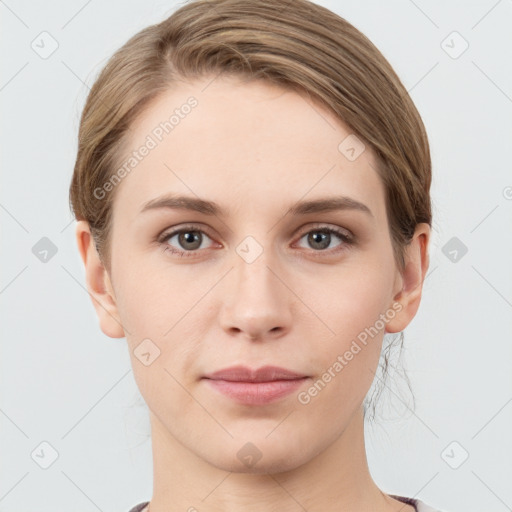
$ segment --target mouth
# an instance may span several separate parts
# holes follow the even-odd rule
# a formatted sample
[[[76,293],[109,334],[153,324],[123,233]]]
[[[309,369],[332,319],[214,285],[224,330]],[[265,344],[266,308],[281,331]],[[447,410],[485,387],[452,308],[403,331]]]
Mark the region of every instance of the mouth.
[[[218,392],[239,403],[249,405],[261,405],[274,402],[290,394],[304,384],[310,377],[287,369],[275,366],[266,366],[256,370],[241,366],[235,366],[218,371],[203,377],[206,383]]]

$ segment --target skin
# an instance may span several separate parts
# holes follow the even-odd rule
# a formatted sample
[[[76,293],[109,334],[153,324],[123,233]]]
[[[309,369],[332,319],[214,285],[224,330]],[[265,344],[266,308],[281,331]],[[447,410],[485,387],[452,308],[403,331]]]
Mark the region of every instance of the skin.
[[[86,221],[77,222],[76,239],[85,266],[87,284],[103,333],[114,338],[127,337],[135,380],[150,410],[154,471],[154,485],[150,512],[197,510],[213,512],[266,511],[413,511],[412,507],[389,497],[372,481],[365,452],[362,403],[376,373],[384,334],[403,331],[417,313],[428,262],[429,225],[420,223],[407,250],[405,271],[401,274],[394,261],[385,204],[385,189],[375,169],[378,162],[369,147],[352,162],[337,147],[352,131],[326,109],[300,94],[258,81],[248,82],[222,76],[180,83],[155,100],[132,127],[129,150],[138,149],[154,128],[193,95],[199,103],[117,187],[113,213],[111,272],[101,263]],[[214,390],[201,376],[238,363],[254,368],[268,364],[280,366],[311,376],[294,392],[271,404],[254,406],[239,404]],[[352,360],[307,404],[299,403],[298,392],[307,391],[363,331],[398,303],[401,308]],[[225,211],[225,215],[214,216],[186,210],[162,209],[139,213],[144,203],[165,193],[175,193],[217,202]],[[354,209],[292,216],[286,212],[298,201],[345,195],[367,205],[372,215]],[[203,240],[183,257],[162,249],[166,245],[185,252],[191,245],[175,236],[159,244],[156,237],[193,222]],[[351,246],[333,233],[323,249],[306,235],[322,227],[337,227],[356,236]],[[161,355],[146,367],[133,352],[144,339],[151,339]],[[250,264],[235,249],[250,234],[264,251]],[[249,441],[262,456],[254,466],[247,466],[236,454]]]

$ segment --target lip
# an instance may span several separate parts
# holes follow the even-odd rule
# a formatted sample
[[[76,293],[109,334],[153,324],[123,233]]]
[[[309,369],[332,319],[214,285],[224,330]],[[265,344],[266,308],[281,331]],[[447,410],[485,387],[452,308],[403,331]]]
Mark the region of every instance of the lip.
[[[303,384],[310,377],[276,366],[265,366],[255,370],[242,366],[236,366],[217,371],[202,378],[218,392],[242,404],[251,405],[261,405],[273,402],[290,394]]]
[[[297,373],[281,367],[275,366],[264,366],[258,369],[253,370],[245,366],[238,365],[220,370],[210,374],[205,375],[204,378],[216,380],[221,380],[239,382],[266,382],[280,380],[292,380],[307,377],[306,375]]]

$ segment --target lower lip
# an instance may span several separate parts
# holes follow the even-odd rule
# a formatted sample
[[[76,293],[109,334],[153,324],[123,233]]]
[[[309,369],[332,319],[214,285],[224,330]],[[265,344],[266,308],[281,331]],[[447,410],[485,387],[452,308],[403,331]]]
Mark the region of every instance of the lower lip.
[[[218,391],[231,398],[241,403],[245,404],[258,405],[270,403],[290,394],[301,386],[308,377],[299,379],[270,381],[266,382],[240,382],[221,380],[205,379],[208,383]]]

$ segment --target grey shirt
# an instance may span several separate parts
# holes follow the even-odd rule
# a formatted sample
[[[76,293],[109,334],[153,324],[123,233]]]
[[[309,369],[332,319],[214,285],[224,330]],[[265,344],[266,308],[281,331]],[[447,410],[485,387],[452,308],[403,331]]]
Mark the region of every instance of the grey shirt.
[[[415,508],[416,512],[443,512],[433,508],[427,505],[420,500],[399,496],[393,495],[389,495],[392,497],[407,504],[411,505]],[[149,501],[147,501],[139,504],[132,508],[129,512],[142,512],[144,508],[148,505]]]

